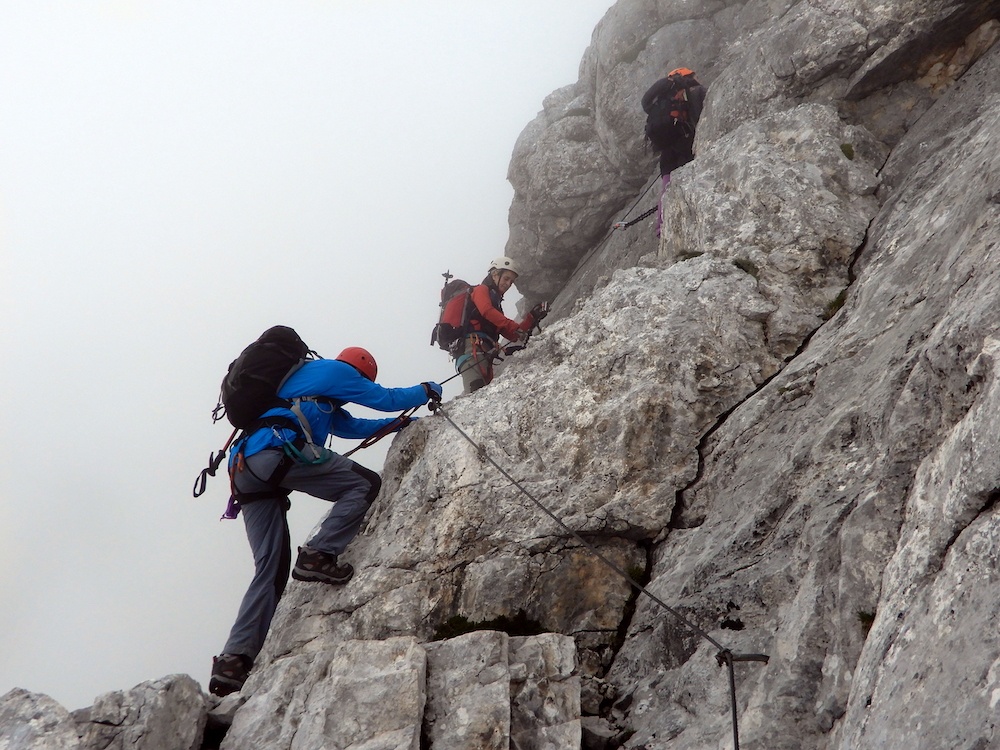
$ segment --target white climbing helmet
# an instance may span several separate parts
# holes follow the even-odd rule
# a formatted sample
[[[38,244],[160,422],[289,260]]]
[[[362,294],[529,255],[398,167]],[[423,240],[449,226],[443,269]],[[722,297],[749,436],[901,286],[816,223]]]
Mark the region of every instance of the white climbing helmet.
[[[508,270],[512,272],[516,275],[520,275],[518,269],[513,259],[505,256],[501,256],[492,261],[489,270]]]

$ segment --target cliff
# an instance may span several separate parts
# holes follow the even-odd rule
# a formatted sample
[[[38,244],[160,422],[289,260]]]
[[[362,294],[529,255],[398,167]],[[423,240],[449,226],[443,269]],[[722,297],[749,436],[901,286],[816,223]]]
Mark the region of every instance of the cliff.
[[[45,697],[14,691],[0,700],[0,748],[200,747],[205,721],[224,748],[665,748],[732,747],[731,696],[735,694],[742,748],[1000,748],[995,699],[999,694],[1000,382],[997,376],[1000,250],[1000,2],[885,0],[881,2],[620,0],[596,29],[577,83],[553,93],[516,145],[509,176],[515,188],[508,252],[525,267],[519,285],[527,303],[554,298],[555,314],[493,384],[399,434],[388,456],[381,496],[348,555],[358,574],[344,589],[291,582],[245,691],[215,706],[181,675],[106,697],[75,719]],[[693,68],[710,87],[693,162],[677,171],[664,197],[662,239],[648,221],[609,235],[612,221],[655,204],[655,160],[644,148],[638,98],[655,79],[678,64]],[[135,724],[169,714],[197,730],[170,744],[143,744]],[[726,654],[767,654],[768,662],[736,662],[731,692]]]

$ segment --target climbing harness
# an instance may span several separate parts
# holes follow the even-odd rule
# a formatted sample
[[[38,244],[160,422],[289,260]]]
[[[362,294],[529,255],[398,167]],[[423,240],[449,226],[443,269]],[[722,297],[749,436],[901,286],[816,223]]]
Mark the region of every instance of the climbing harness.
[[[480,373],[484,375],[483,366],[490,366],[495,362],[503,360],[504,355],[508,356],[525,348],[528,344],[532,335],[536,330],[541,331],[540,323],[536,322],[532,329],[526,332],[524,339],[517,343],[502,347],[496,341],[491,348],[480,349],[477,354],[476,348],[480,343],[479,338],[488,338],[478,334],[472,334],[475,338],[473,354],[462,355],[456,359],[456,373],[439,382],[443,385],[475,367],[480,367]],[[480,362],[478,358],[480,355],[487,358]]]
[[[315,400],[319,403],[320,399],[298,398],[293,400],[292,409],[306,434],[306,439],[301,441],[301,445],[294,441],[283,441],[282,449],[286,455],[295,462],[308,464],[321,463],[329,459],[332,452],[328,449],[314,444],[306,421],[298,403],[303,400]],[[222,465],[241,430],[235,428],[224,446],[209,458],[209,464],[196,478],[193,488],[193,497],[200,497],[206,490],[208,477],[214,477]],[[355,447],[341,455],[348,457],[357,451],[369,447],[412,421],[412,415],[423,405],[418,405],[403,412],[389,423],[364,439]],[[293,422],[283,417],[274,417],[281,422],[271,426],[272,430],[286,426],[294,429]],[[428,402],[428,406],[440,403],[440,397],[435,394]],[[230,506],[222,518],[236,518]],[[235,459],[242,469],[243,456],[241,451]],[[308,457],[301,451],[309,447],[313,457]],[[280,434],[276,430],[275,434],[280,438]]]
[[[435,414],[439,414],[467,441],[473,446],[480,457],[491,465],[557,525],[573,537],[601,562],[621,577],[639,593],[643,594],[676,618],[685,627],[708,642],[718,650],[716,658],[720,666],[727,665],[729,674],[734,750],[739,750],[739,740],[734,662],[757,662],[768,663],[770,657],[765,654],[737,654],[728,649],[706,632],[635,580],[626,571],[602,554],[598,549],[565,523],[532,494],[517,480],[490,456],[482,445],[478,444],[459,425],[455,423],[440,402],[427,405]]]
[[[465,337],[471,347],[471,353],[462,355],[456,359],[456,375],[476,367],[485,382],[495,360],[499,356],[500,348],[498,342],[483,334],[473,333]],[[485,342],[490,346],[484,346]]]

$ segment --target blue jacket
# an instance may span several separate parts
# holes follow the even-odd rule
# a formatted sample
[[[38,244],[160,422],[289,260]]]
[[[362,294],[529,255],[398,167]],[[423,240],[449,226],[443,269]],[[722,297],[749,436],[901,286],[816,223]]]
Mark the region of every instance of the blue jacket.
[[[289,377],[278,392],[279,397],[286,399],[313,396],[324,396],[339,402],[354,403],[381,411],[401,411],[426,403],[428,396],[421,384],[406,388],[386,388],[366,379],[352,365],[336,360],[320,359],[307,361]],[[323,446],[331,434],[346,439],[364,439],[392,422],[394,418],[373,419],[355,418],[344,409],[302,400],[300,405],[310,427],[314,443]],[[230,452],[230,465],[240,451],[247,457],[266,449],[278,447],[301,436],[297,430],[263,427],[242,440]],[[273,408],[261,416],[284,416],[297,423],[297,419],[293,412],[284,408]]]

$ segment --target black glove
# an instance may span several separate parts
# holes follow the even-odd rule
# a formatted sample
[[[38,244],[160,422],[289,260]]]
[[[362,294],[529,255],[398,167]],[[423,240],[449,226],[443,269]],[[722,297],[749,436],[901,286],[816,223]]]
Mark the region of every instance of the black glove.
[[[534,321],[539,322],[546,317],[550,309],[549,302],[542,302],[534,306],[530,312]]]
[[[440,404],[442,397],[443,389],[441,385],[433,382],[425,382],[421,384],[424,388],[427,395],[428,403],[433,403]]]

